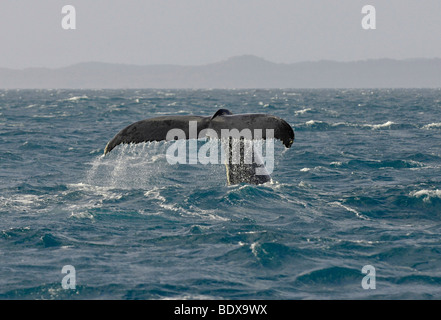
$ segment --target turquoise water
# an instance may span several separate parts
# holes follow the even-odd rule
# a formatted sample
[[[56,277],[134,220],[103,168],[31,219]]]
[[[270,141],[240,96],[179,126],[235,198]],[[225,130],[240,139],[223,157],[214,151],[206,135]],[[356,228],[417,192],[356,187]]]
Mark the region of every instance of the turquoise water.
[[[441,90],[285,90],[0,90],[0,299],[392,299],[440,299],[441,293]],[[218,108],[226,108],[235,113],[270,113],[289,121],[296,133],[296,140],[289,150],[275,140],[275,164],[272,184],[227,186],[224,165],[169,165],[165,157],[167,141],[119,146],[103,158],[104,145],[121,129],[135,121],[166,114],[212,115]],[[68,264],[75,268],[75,289],[64,289],[62,268]],[[363,289],[364,265],[375,267],[375,289]]]

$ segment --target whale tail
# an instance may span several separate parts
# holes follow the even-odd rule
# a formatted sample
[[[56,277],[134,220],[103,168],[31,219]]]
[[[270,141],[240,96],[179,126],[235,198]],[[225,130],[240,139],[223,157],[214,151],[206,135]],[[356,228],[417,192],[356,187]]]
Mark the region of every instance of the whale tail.
[[[212,117],[202,116],[162,116],[139,121],[131,124],[117,133],[113,139],[108,142],[104,150],[104,154],[108,153],[120,144],[136,143],[167,140],[170,130],[178,130],[183,133],[178,137],[174,135],[173,139],[191,139],[193,133],[198,137],[205,130],[209,130],[219,137],[223,137],[226,131],[228,135],[228,143],[222,143],[227,155],[226,163],[227,177],[228,184],[248,183],[253,184],[259,184],[272,181],[258,152],[252,151],[252,162],[246,161],[249,156],[246,152],[249,140],[274,138],[280,140],[288,149],[294,141],[294,129],[284,120],[275,116],[264,114],[232,114],[228,109],[219,109]],[[240,155],[238,161],[234,161],[234,150],[233,146],[236,139],[239,144],[236,148]],[[191,132],[190,123],[196,123],[195,132]]]

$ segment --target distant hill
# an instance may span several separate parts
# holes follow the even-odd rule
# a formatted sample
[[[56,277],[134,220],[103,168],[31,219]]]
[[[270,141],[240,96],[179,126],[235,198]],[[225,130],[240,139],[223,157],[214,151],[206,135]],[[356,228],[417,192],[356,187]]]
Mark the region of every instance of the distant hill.
[[[0,68],[0,88],[154,88],[386,88],[441,88],[441,58],[400,60],[384,59],[344,62],[328,61],[306,62],[287,64],[273,63],[255,56],[247,55],[235,57],[216,63],[198,66],[154,65],[143,66],[92,62],[76,64],[68,67],[55,69],[43,68],[33,68],[18,70]]]

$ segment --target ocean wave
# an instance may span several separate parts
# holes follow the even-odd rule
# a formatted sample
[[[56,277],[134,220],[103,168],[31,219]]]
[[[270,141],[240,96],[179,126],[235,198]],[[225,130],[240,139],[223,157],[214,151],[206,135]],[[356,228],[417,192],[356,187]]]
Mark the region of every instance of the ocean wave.
[[[39,247],[40,246],[48,248],[49,247],[56,247],[67,246],[64,240],[58,236],[55,235],[42,229],[37,229],[33,227],[14,227],[0,232],[0,237],[16,245],[23,245],[21,244],[31,245]]]
[[[59,197],[62,198],[65,203],[65,210],[70,213],[70,217],[75,218],[82,219],[86,218],[92,220],[95,218],[93,212],[103,207],[107,202],[116,202],[122,199],[123,193],[110,187],[98,186],[81,182],[68,185],[68,190],[61,193]]]
[[[267,242],[261,243],[258,241],[251,243],[249,247],[253,255],[257,261],[261,264],[266,267],[272,267],[272,268],[280,266],[284,261],[286,259],[290,257],[295,257],[297,252],[288,246],[283,244],[272,242]]]
[[[304,123],[309,126],[310,126],[318,124],[322,124],[323,122],[324,121],[320,121],[310,120]]]
[[[347,211],[354,214],[356,217],[365,220],[370,220],[370,219],[359,212],[358,211],[337,201],[334,202],[328,203],[333,206],[337,206],[343,208]]]
[[[80,296],[83,297],[88,294],[87,292],[93,290],[84,290],[88,288],[77,284],[76,289],[71,289],[67,290],[62,287],[59,282],[53,283],[49,283],[52,279],[48,280],[48,283],[41,285],[37,286],[29,286],[25,285],[20,288],[2,292],[0,292],[0,299],[7,299],[44,300],[54,300],[67,299],[65,300],[79,299]],[[105,296],[105,292],[100,292],[96,290],[98,292],[94,292],[95,296]]]
[[[338,166],[342,168],[361,168],[365,167],[372,168],[383,168],[404,169],[414,169],[423,168],[427,165],[421,162],[413,160],[390,159],[380,160],[374,160],[366,159],[368,160],[360,159],[353,159],[355,160],[350,160],[346,162],[341,162]]]
[[[44,91],[8,92],[1,107],[0,151],[0,250],[2,258],[0,299],[159,299],[170,298],[267,299],[435,298],[440,296],[439,220],[441,216],[440,151],[438,139],[441,108],[433,108],[433,98],[440,100],[441,91],[375,90],[363,97],[359,91],[305,90],[287,102],[269,100],[276,94],[264,90],[239,97],[240,91],[172,91],[175,95],[168,98],[156,90]],[[258,101],[275,104],[278,115],[286,119],[299,131],[292,148],[287,149],[280,143],[275,144],[274,184],[227,186],[225,165],[169,165],[166,158],[167,143],[146,143],[119,146],[103,157],[103,146],[122,124],[151,116],[156,112],[210,114],[219,106],[235,107],[234,113],[254,112]],[[61,289],[61,267],[66,264],[78,267],[77,290]],[[361,268],[370,263],[377,269],[377,290],[363,290]],[[35,118],[34,114],[50,115],[58,113],[62,116],[44,120]],[[59,102],[64,98],[75,98],[71,101]],[[86,95],[88,100],[74,99]]]
[[[301,172],[311,172],[316,173],[321,172],[330,171],[330,169],[324,166],[317,166],[313,167],[305,167],[299,170]]]
[[[426,125],[425,125],[421,128],[426,129],[432,129],[437,128],[435,129],[441,128],[441,123],[431,123]]]
[[[361,273],[361,269],[359,270],[346,267],[332,266],[306,272],[298,276],[295,281],[295,285],[329,285],[330,287],[335,286],[337,283],[339,287],[345,284],[355,285],[360,286]]]
[[[298,115],[302,115],[308,112],[312,111],[312,109],[310,108],[303,108],[305,109],[298,110],[293,113],[297,116]]]
[[[89,98],[89,97],[85,95],[80,95],[82,96],[75,96],[68,98],[67,98],[62,101],[68,101],[73,102],[83,100],[88,100]]]
[[[176,197],[176,194],[185,194],[178,186],[163,186],[161,187],[154,187],[148,191],[144,192],[144,196],[151,202],[152,207],[157,206],[159,210],[141,210],[140,214],[147,215],[159,215],[162,213],[171,213],[172,215],[176,215],[188,217],[200,218],[204,221],[227,221],[228,218],[220,214],[216,208],[208,207],[203,203],[197,201],[193,201],[193,198],[200,198],[199,194],[201,191],[197,190],[190,191],[182,197]],[[216,196],[212,189],[208,188],[206,191],[202,191],[202,193],[207,193]]]
[[[395,124],[393,121],[388,121],[382,124],[369,124],[361,125],[364,127],[368,127],[374,129],[390,128],[391,126]]]
[[[296,125],[294,127],[301,130],[303,129],[328,130],[332,130],[348,128],[348,129],[353,128],[365,129],[374,130],[383,130],[387,129],[394,130],[401,130],[419,128],[418,124],[400,124],[390,120],[383,123],[375,124],[357,123],[353,123],[344,121],[334,122],[332,123],[324,121],[318,120],[309,120],[302,124]]]
[[[0,196],[0,212],[6,209],[15,212],[36,212],[40,213],[48,211],[48,204],[53,199],[53,195],[47,195],[25,194],[16,194],[9,196]]]
[[[153,113],[158,116],[166,115],[170,115],[172,112],[157,111],[157,112]],[[175,110],[177,111],[173,111],[173,115],[174,114],[188,114],[188,110]]]
[[[433,199],[441,199],[441,190],[437,189],[433,190],[425,189],[422,190],[409,192],[411,193],[409,195],[412,197],[418,198],[422,198],[424,202],[429,202]]]

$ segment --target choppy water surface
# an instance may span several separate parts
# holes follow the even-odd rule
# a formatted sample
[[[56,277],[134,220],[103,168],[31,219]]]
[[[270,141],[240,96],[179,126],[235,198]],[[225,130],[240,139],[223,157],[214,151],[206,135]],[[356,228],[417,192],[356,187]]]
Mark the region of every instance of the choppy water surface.
[[[293,90],[45,90],[0,90],[0,299],[393,299],[441,299],[441,90]],[[228,108],[234,113],[270,113],[286,119],[296,131],[296,140],[290,149],[275,141],[275,164],[272,184],[227,186],[224,165],[169,165],[166,159],[167,142],[119,146],[107,156],[102,156],[105,145],[120,129],[135,121],[166,114],[187,114],[210,115],[220,108]],[[376,270],[376,288],[368,290],[362,288],[362,267],[371,264]],[[61,269],[72,264],[76,272],[76,289],[63,289]]]

